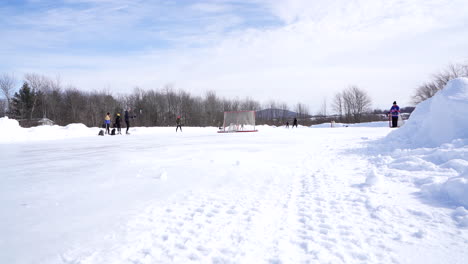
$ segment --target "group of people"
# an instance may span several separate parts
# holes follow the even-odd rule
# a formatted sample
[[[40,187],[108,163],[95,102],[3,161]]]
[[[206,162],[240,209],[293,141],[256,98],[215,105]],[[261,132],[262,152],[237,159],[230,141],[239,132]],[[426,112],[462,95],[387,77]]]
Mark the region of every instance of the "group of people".
[[[400,108],[397,104],[396,101],[394,101],[392,106],[387,114],[388,117],[391,118],[391,122],[390,126],[393,128],[399,127],[398,126],[398,120],[400,113]],[[296,126],[297,128],[297,120],[295,117],[293,123],[292,127]],[[285,127],[288,128],[289,128],[289,121],[287,121]],[[334,121],[331,122],[334,123]],[[333,127],[333,124],[332,125]]]
[[[129,134],[130,123],[130,119],[135,117],[129,114],[130,109],[126,109],[124,113],[124,120],[126,124],[126,134]],[[111,116],[109,112],[108,112],[105,117],[104,123],[105,127],[105,134],[111,134],[110,130],[111,124]],[[120,113],[117,113],[115,117],[114,123],[113,127],[117,129],[117,134],[122,134],[121,131],[121,118]]]
[[[390,110],[387,114],[388,114],[389,118],[391,117],[391,127],[398,127],[398,118],[400,114],[400,109],[395,100]],[[129,114],[130,109],[126,109],[124,113],[124,120],[126,124],[126,134],[129,134],[130,122],[130,118],[136,117]],[[111,134],[110,129],[111,121],[111,117],[109,111],[105,117],[104,125],[105,123],[105,134]],[[114,126],[117,130],[117,134],[121,134],[121,118],[120,113],[117,113],[115,119]],[[176,119],[176,133],[179,129],[182,133],[182,127],[181,116],[179,115]],[[292,128],[296,127],[297,129],[298,123],[297,118],[294,118]],[[286,123],[286,128],[289,128],[289,120]]]
[[[108,112],[105,117],[104,121],[105,131],[103,134],[115,135],[116,134],[122,134],[121,131],[121,119],[120,112],[116,114],[114,122],[113,127],[117,129],[116,133],[110,131],[111,123],[111,116],[109,112]],[[129,114],[130,109],[126,109],[124,113],[124,119],[126,126],[126,134],[131,134],[129,133],[130,123],[130,119],[137,117]],[[178,128],[182,133],[182,127],[181,116],[177,116],[176,121],[176,132],[178,132]]]
[[[297,129],[298,123],[297,118],[294,118],[292,128],[296,127]],[[286,128],[289,128],[289,121],[287,121],[286,124]]]

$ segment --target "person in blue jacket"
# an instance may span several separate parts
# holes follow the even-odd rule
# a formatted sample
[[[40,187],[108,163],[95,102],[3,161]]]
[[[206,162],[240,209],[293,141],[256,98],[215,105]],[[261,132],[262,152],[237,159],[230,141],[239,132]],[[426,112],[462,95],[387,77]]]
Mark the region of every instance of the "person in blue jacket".
[[[109,111],[106,115],[105,119],[104,121],[106,130],[106,134],[110,134],[110,129],[111,119]]]
[[[391,115],[392,121],[392,127],[398,127],[398,119],[400,111],[400,109],[396,102],[397,101],[394,101],[389,113]]]

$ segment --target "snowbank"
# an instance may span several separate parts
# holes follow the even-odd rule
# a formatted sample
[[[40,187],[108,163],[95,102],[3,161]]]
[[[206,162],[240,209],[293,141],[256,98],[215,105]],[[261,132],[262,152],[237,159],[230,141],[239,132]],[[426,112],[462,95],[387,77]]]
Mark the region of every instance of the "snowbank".
[[[434,198],[438,198],[444,200],[448,200],[456,205],[461,205],[468,209],[468,173],[455,177],[450,177],[447,181],[438,183],[434,183],[426,184],[422,186],[422,191],[425,196]]]
[[[0,143],[25,142],[47,140],[51,140],[82,137],[95,136],[98,134],[99,128],[89,128],[82,124],[71,124],[64,127],[55,125],[53,126],[40,126],[28,128],[24,128],[19,125],[18,121],[7,117],[0,118]]]
[[[355,124],[341,123],[336,123],[335,122],[334,127],[389,127],[389,125],[388,121],[380,121],[376,122],[358,123]],[[313,128],[329,128],[332,126],[331,125],[328,121],[327,123],[317,124],[319,125],[313,125],[309,127]]]
[[[11,119],[7,117],[2,117],[4,118],[0,118],[0,143],[14,141],[14,139],[19,137],[23,138],[24,136],[24,129],[21,128],[17,120]]]
[[[60,126],[56,125],[52,126],[40,126],[28,128],[24,128],[19,125],[18,121],[4,117],[0,119],[0,144],[5,143],[14,143],[40,141],[78,138],[89,137],[97,137],[101,128],[95,127],[88,127],[83,124],[79,123],[70,124],[66,126]],[[173,133],[175,132],[175,127],[130,127],[130,134],[145,135],[149,135]],[[187,128],[190,132],[196,131],[209,131],[213,133],[217,132],[219,128],[213,127],[183,127],[183,131],[187,132]],[[263,131],[275,128],[268,126],[256,126]],[[122,128],[123,133],[125,134],[126,128]]]
[[[456,139],[464,139],[468,138],[468,78],[458,78],[449,82],[444,89],[440,91],[434,96],[418,105],[404,126],[396,130],[388,135],[385,140],[390,141],[395,145],[412,148],[419,147],[435,147],[444,143],[448,143]]]
[[[458,78],[449,82],[444,89],[440,91],[433,97],[419,104],[404,126],[392,132],[388,136],[377,142],[377,150],[384,154],[387,149],[391,151],[390,158],[382,163],[386,164],[382,169],[386,171],[386,176],[398,178],[402,181],[411,182],[421,190],[422,197],[438,204],[443,204],[457,209],[453,216],[460,226],[468,227],[468,214],[466,210],[468,206],[468,78]]]

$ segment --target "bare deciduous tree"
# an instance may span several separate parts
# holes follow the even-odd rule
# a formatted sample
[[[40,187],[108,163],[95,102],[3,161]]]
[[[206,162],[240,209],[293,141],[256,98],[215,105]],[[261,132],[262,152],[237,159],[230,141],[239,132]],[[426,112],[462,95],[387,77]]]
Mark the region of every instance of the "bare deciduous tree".
[[[433,75],[433,80],[425,83],[416,88],[416,90],[413,96],[413,103],[417,104],[435,95],[439,90],[443,89],[448,82],[453,79],[460,77],[468,77],[468,65],[456,64],[451,64],[444,70],[438,73]]]
[[[323,100],[322,104],[318,112],[317,113],[318,116],[326,117],[327,115],[327,101],[326,96]]]
[[[16,80],[13,74],[2,74],[0,77],[0,89],[5,97],[7,106],[6,105],[7,111],[11,108],[10,107],[11,99],[15,88]]]
[[[301,103],[297,103],[297,104],[295,108],[295,112],[299,115],[298,116],[299,119],[303,119],[309,116],[309,110],[307,106],[305,104]]]
[[[338,114],[340,120],[338,121],[341,121],[343,116],[343,97],[341,92],[340,92],[335,95],[332,106],[333,110]]]
[[[338,113],[344,112],[344,122],[356,122],[358,123],[362,121],[362,117],[364,113],[370,110],[371,104],[371,100],[367,93],[356,86],[351,86],[340,93],[335,95],[334,104],[334,108]]]
[[[44,94],[48,92],[51,84],[51,80],[48,77],[32,73],[28,73],[24,77],[29,86],[32,90],[35,95],[33,101],[31,114],[30,118],[32,119],[39,100],[42,101],[46,100],[44,96]],[[44,116],[46,111],[47,110],[42,110]]]

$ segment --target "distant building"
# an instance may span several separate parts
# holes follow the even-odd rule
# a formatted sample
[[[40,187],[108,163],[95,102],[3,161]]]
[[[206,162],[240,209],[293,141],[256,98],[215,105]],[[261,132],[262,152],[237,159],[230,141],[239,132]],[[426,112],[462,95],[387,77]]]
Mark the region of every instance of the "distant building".
[[[44,117],[44,118],[41,119],[37,121],[38,125],[47,125],[51,126],[55,124],[54,123],[53,121],[49,119]]]
[[[51,126],[55,124],[52,120],[49,119],[44,117],[44,118],[25,119],[19,119],[17,120],[19,123],[21,127],[31,127],[38,126],[47,125]]]

